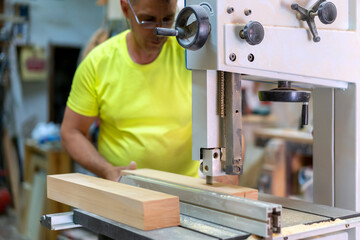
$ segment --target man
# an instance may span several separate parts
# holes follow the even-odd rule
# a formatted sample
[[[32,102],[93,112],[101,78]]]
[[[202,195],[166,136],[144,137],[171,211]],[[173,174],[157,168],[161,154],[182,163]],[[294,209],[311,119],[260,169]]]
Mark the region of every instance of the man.
[[[125,17],[129,20],[131,29],[111,38],[91,51],[79,66],[74,78],[61,129],[62,143],[73,159],[86,168],[100,177],[111,180],[118,181],[120,177],[120,173],[123,169],[150,168],[192,176],[197,176],[198,162],[191,160],[191,73],[185,67],[185,57],[184,51],[177,43],[175,38],[167,38],[157,37],[153,34],[154,26],[171,27],[174,21],[177,0],[121,0],[121,6]],[[100,128],[97,151],[86,137],[89,127],[98,116],[100,120]]]

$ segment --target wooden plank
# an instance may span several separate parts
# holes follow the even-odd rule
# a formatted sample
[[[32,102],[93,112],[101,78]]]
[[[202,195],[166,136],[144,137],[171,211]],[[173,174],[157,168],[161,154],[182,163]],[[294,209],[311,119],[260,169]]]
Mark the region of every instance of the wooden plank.
[[[10,176],[10,183],[13,202],[14,207],[17,214],[20,214],[21,210],[20,201],[20,169],[18,155],[15,147],[11,140],[6,131],[4,131],[2,138],[3,142],[3,146],[5,155],[5,163]]]
[[[313,138],[311,133],[307,132],[300,131],[295,129],[277,128],[261,128],[254,130],[254,135],[255,137],[264,138],[276,138],[283,139],[287,141],[290,141],[298,143],[309,144],[313,144]]]
[[[213,185],[208,185],[205,183],[205,179],[195,178],[187,176],[171,173],[156,170],[148,169],[139,169],[135,170],[124,170],[121,172],[122,176],[129,175],[136,175],[155,179],[186,186],[216,192],[238,196],[258,200],[258,190],[256,189],[249,188],[233,185],[226,184],[217,182],[214,182]]]
[[[180,221],[179,198],[175,196],[137,187],[76,173],[69,174],[48,175],[47,180],[47,195],[50,199],[64,203],[125,224],[144,230],[149,230],[179,225]]]
[[[38,221],[43,213],[44,207],[45,194],[46,176],[45,172],[40,171],[34,174],[33,185],[31,191],[30,202],[28,211],[26,218],[26,230],[25,234],[27,238],[31,240],[44,239],[44,232],[40,225]]]
[[[30,201],[30,197],[33,197],[33,191],[31,189],[36,187],[33,182],[35,179],[35,175],[41,171],[50,174],[54,174],[67,173],[71,172],[71,160],[66,152],[56,148],[47,149],[43,149],[35,142],[27,138],[25,146],[25,181],[23,187],[23,194],[21,198],[22,202],[22,223],[19,227],[21,233],[25,234],[28,228],[29,230],[28,223],[31,227],[32,222],[29,222],[28,217],[33,208],[28,204]],[[49,199],[45,199],[42,202],[38,201],[37,204],[43,203],[41,204],[43,211],[38,214],[50,214],[70,211],[72,207]],[[41,228],[39,233],[36,234],[42,237],[34,237],[31,239],[37,239],[56,240],[60,232],[58,231],[52,231],[45,228]],[[46,183],[43,186],[44,198],[45,196]],[[46,181],[46,173],[45,175],[45,183]]]

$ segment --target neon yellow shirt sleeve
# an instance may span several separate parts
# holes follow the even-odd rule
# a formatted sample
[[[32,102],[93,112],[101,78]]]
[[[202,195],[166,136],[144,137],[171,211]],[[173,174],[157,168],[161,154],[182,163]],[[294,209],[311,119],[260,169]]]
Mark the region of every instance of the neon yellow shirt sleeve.
[[[73,81],[72,86],[69,97],[67,103],[68,107],[74,111],[82,115],[89,116],[97,116],[99,107],[97,102],[97,98],[96,89],[95,90],[97,76],[96,75],[96,70],[93,61],[91,57],[86,57],[80,64],[75,74]]]

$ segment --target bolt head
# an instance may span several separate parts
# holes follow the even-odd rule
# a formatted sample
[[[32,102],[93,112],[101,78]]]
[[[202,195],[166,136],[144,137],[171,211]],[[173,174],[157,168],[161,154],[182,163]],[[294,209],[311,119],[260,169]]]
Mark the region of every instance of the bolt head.
[[[236,54],[235,53],[231,53],[229,57],[229,58],[233,63],[236,59]]]
[[[229,7],[227,10],[228,15],[229,14],[232,14],[234,12],[234,8],[233,7]]]

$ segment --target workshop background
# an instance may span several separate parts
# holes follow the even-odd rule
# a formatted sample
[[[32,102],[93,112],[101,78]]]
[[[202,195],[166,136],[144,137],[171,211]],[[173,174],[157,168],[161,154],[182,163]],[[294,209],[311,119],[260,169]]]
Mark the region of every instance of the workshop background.
[[[71,172],[87,172],[72,161],[65,151],[61,148],[59,131],[74,72],[81,59],[99,43],[129,27],[122,15],[118,0],[0,0],[0,114],[1,118],[0,131],[1,136],[0,153],[0,239],[98,239],[94,234],[81,229],[63,232],[51,232],[41,227],[38,220],[44,214],[69,211],[70,207],[46,199],[46,175],[51,174]],[[304,199],[312,202],[312,101],[310,101],[309,126],[301,126],[301,104],[291,103],[260,103],[257,97],[257,90],[276,88],[274,84],[253,82],[244,80],[242,84],[243,94],[243,124],[246,146],[245,165],[244,175],[239,177],[239,185],[259,189],[259,191],[281,196]],[[183,1],[178,1],[179,9],[183,6]]]

